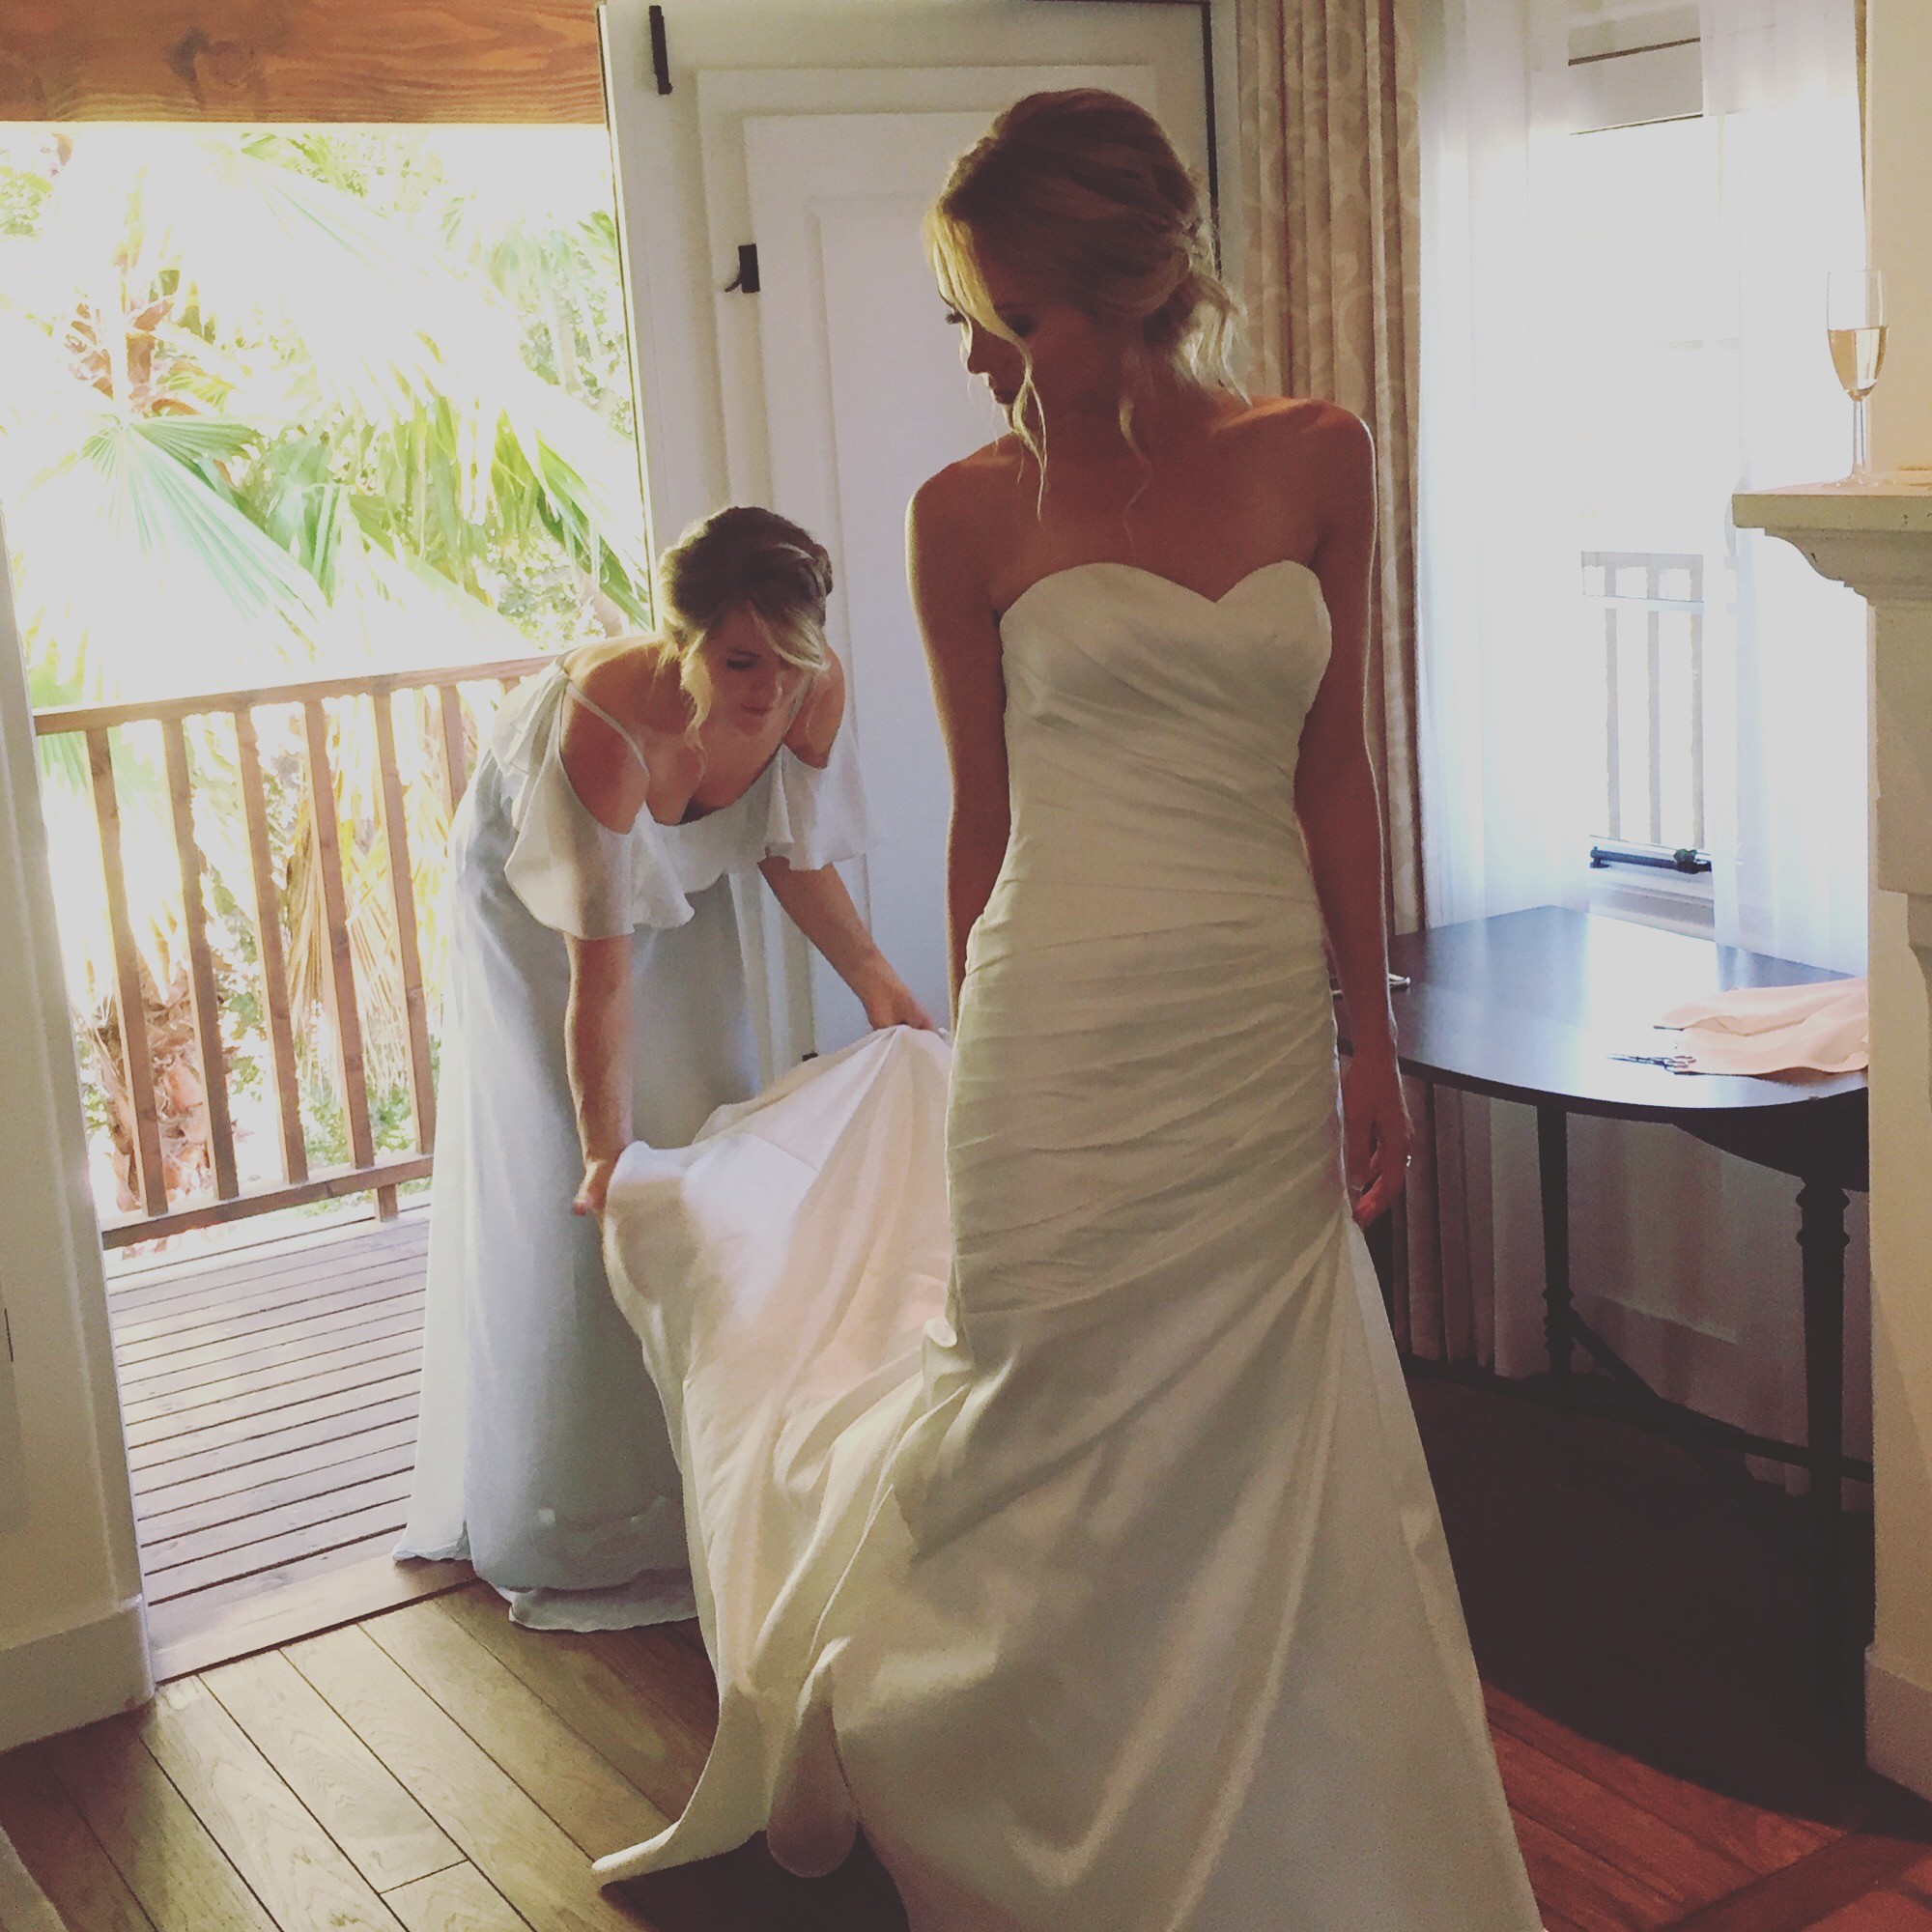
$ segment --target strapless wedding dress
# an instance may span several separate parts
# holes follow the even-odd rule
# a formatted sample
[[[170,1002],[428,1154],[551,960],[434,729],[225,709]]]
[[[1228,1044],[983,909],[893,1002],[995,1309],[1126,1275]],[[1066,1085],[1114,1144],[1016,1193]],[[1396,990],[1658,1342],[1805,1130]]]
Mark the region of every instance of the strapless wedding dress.
[[[1441,1528],[1376,1284],[1340,1176],[1335,1039],[1321,922],[1293,802],[1297,739],[1328,657],[1327,613],[1314,574],[1290,561],[1252,574],[1217,603],[1131,566],[1089,563],[1034,584],[1002,622],[1013,829],[1003,871],[971,940],[947,1106],[946,1048],[928,1036],[878,1035],[716,1118],[689,1151],[631,1150],[613,1186],[606,1235],[612,1283],[664,1395],[681,1465],[701,1616],[722,1689],[717,1744],[685,1815],[661,1837],[599,1863],[608,1879],[721,1852],[760,1830],[794,1871],[836,1866],[861,1828],[896,1880],[915,1932],[1526,1932],[1539,1924],[1497,1775]]]

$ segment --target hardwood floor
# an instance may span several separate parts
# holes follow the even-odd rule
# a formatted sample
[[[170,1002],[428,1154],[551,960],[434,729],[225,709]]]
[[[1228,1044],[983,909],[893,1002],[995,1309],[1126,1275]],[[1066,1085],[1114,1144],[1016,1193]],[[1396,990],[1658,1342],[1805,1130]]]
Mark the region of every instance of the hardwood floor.
[[[904,1923],[886,1879],[868,1860],[814,1884],[779,1873],[758,1847],[604,1895],[589,1882],[589,1856],[653,1833],[681,1806],[703,1760],[716,1710],[709,1671],[692,1629],[590,1635],[536,1634],[512,1626],[492,1592],[476,1584],[181,1679],[149,1710],[0,1758],[0,1825],[74,1932],[299,1932],[326,1926],[462,1932],[644,1927],[660,1932],[889,1932]],[[1552,1414],[1506,1396],[1421,1380],[1413,1388],[1484,1676],[1503,1780],[1550,1932],[1932,1932],[1932,1810],[1820,1744],[1804,1687],[1802,1593],[1796,1577],[1696,1468],[1664,1445],[1609,1423]]]
[[[416,1208],[388,1224],[359,1223],[215,1258],[164,1264],[112,1279],[108,1305],[122,1393],[151,1626],[165,1676],[388,1605],[469,1576],[460,1566],[391,1566],[386,1555],[403,1524],[414,1448],[427,1233],[427,1210]]]

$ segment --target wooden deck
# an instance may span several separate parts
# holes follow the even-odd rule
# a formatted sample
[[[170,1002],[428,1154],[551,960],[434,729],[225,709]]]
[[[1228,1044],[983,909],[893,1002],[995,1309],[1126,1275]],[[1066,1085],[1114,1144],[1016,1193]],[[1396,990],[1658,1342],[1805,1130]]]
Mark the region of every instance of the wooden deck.
[[[198,1262],[175,1263],[113,1278],[108,1295],[152,1628],[162,1671],[172,1675],[394,1604],[452,1579],[456,1566],[392,1566],[386,1555],[404,1522],[415,1440],[427,1229],[427,1210],[412,1209],[388,1224],[365,1222]]]
[[[474,1585],[172,1684],[152,1709],[0,1758],[0,1824],[73,1932],[903,1932],[904,1919],[878,1867],[862,1859],[829,1881],[789,1880],[757,1847],[605,1894],[590,1882],[589,1858],[654,1833],[685,1804],[715,1725],[715,1691],[693,1628],[583,1635],[521,1631],[486,1587]],[[1661,1444],[1580,1417],[1556,1417],[1494,1393],[1420,1383],[1416,1400],[1484,1673],[1502,1776],[1548,1932],[1932,1932],[1932,1810],[1816,1744],[1803,1693],[1804,1592],[1703,1477]]]

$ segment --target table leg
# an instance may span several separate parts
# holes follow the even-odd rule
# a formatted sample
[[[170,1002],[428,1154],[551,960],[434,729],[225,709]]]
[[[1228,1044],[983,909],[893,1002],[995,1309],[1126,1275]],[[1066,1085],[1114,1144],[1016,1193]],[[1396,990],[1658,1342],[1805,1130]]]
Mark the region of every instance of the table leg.
[[[1844,1266],[1846,1192],[1834,1184],[1809,1179],[1799,1190],[1800,1243],[1803,1264],[1808,1451],[1812,1459],[1808,1510],[1811,1522],[1813,1644],[1827,1718],[1833,1720],[1844,1712],[1844,1522],[1842,1511]]]
[[[1544,1244],[1546,1318],[1546,1339],[1551,1376],[1561,1381],[1571,1375],[1573,1344],[1569,1324],[1573,1297],[1571,1289],[1568,1193],[1567,1116],[1560,1107],[1538,1107],[1538,1144]]]

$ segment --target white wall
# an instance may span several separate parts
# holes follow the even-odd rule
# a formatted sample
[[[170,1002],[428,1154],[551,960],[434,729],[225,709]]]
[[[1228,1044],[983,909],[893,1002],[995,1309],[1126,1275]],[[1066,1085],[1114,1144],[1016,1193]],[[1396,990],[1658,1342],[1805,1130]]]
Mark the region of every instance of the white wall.
[[[1906,938],[1904,898],[1877,891],[1872,909],[1873,1333],[1878,1584],[1877,1631],[1867,1669],[1868,1754],[1876,1767],[1932,1797],[1932,1116],[1925,976]],[[1873,403],[1874,458],[1881,468],[1932,463],[1932,8],[1923,0],[1869,0],[1868,182],[1873,264],[1886,273],[1889,333],[1885,370]]]
[[[144,1699],[152,1690],[128,1481],[109,1338],[99,1251],[86,1181],[82,1120],[59,967],[37,792],[29,705],[0,536],[0,1287],[13,1351],[12,1377],[20,1452],[14,1487],[0,1448],[0,1749],[93,1719]]]
[[[619,128],[618,170],[649,505],[657,542],[668,543],[690,522],[728,498],[715,298],[735,266],[713,259],[701,184],[694,164],[700,146],[695,71],[702,69],[812,69],[1023,65],[1145,60],[1164,65],[1200,60],[1201,23],[1193,9],[1142,5],[1039,5],[1037,0],[728,0],[666,11],[672,94],[655,92],[644,0],[607,0],[601,12],[611,116]],[[1230,1],[1215,9],[1223,226],[1233,230],[1239,206],[1231,140],[1235,110]],[[636,322],[653,318],[648,339],[639,340]]]

